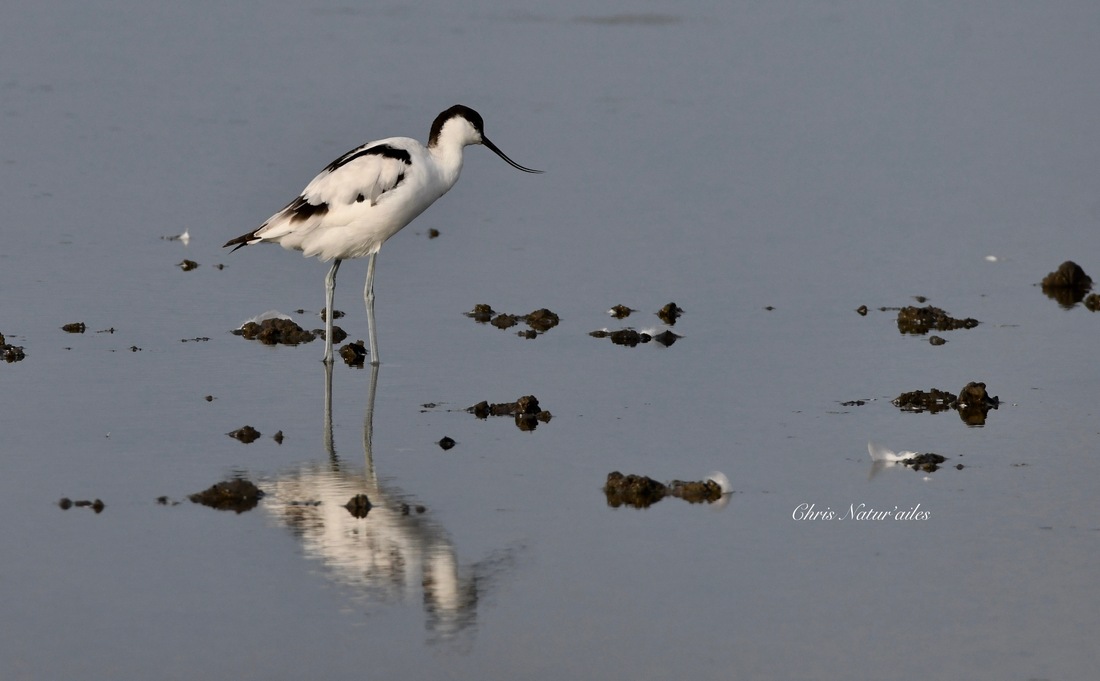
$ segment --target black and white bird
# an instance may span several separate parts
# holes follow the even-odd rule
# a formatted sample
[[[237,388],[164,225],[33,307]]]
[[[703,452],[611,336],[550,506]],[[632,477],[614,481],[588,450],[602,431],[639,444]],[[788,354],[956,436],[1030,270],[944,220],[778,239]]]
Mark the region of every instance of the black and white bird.
[[[383,243],[411,222],[456,184],[462,167],[464,146],[482,143],[513,167],[528,173],[542,173],[515,163],[485,136],[483,117],[468,106],[455,105],[439,114],[432,123],[427,146],[411,138],[395,137],[369,142],[337,158],[308,184],[301,194],[257,229],[229,241],[225,245],[237,248],[263,242],[278,243],[287,249],[301,251],[304,256],[334,261],[325,279],[326,297],[326,333],[324,362],[333,362],[332,338],[333,302],[336,275],[342,260],[369,256],[364,296],[367,313],[371,364],[379,364],[375,326],[373,285],[376,257]]]

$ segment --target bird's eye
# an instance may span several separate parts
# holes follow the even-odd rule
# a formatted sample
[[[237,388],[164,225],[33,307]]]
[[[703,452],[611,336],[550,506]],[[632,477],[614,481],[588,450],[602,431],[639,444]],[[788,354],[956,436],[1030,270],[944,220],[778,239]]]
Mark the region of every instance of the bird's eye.
[[[361,192],[356,198],[356,202],[359,203],[365,201],[365,197]]]

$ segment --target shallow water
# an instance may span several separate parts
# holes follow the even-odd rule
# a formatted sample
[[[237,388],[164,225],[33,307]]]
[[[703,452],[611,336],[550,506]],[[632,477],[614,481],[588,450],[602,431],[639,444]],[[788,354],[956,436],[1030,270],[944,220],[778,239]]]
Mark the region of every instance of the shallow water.
[[[17,9],[0,27],[0,176],[7,207],[0,228],[0,331],[28,357],[0,367],[2,560],[0,670],[5,679],[188,677],[200,672],[224,678],[370,677],[526,679],[570,678],[1085,678],[1095,667],[1097,521],[1096,314],[1049,301],[1035,284],[1067,258],[1098,277],[1095,112],[1100,10],[1062,5],[879,6],[865,3],[575,7],[492,3],[364,9],[312,4],[148,7],[52,2]],[[321,343],[270,349],[229,334],[245,319],[275,308],[317,328],[325,265],[267,246],[227,254],[220,244],[266,219],[333,158],[364,140],[398,133],[424,137],[434,113],[458,101],[479,109],[492,139],[517,162],[548,172],[526,177],[474,146],[457,188],[383,249],[376,284],[381,368],[334,367],[328,411]],[[725,472],[735,493],[713,507],[667,499],[646,510],[609,508],[600,487],[613,469],[669,481]],[[953,392],[977,380],[1003,400],[982,428],[967,427],[955,413],[903,414],[889,403],[899,392],[936,387]],[[946,346],[898,333],[893,310],[918,296],[979,327],[942,333]],[[237,515],[192,505],[187,495],[239,474],[269,492],[257,509]],[[532,341],[462,316],[479,302],[513,314],[549,307],[563,322]],[[653,313],[672,300],[684,308],[675,345],[626,348],[587,335],[598,328],[667,329]],[[464,408],[531,394],[554,418],[525,433],[507,416],[478,420]],[[351,339],[367,337],[361,294],[365,262],[343,265],[335,301]],[[872,468],[866,442],[949,457],[936,473]],[[927,512],[927,520],[793,520],[801,503],[842,516],[855,506]],[[361,491],[376,505],[362,521],[339,506]],[[61,497],[104,500],[104,512],[57,508]],[[249,445],[225,436],[248,423],[264,435]],[[618,302],[639,310],[621,323],[605,313]],[[161,239],[189,230],[189,244]],[[83,320],[84,335],[59,329]]]

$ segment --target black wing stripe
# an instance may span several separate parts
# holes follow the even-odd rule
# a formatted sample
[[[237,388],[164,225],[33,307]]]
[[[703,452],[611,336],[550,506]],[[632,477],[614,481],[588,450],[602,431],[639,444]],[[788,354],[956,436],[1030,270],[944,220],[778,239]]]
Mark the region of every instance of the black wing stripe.
[[[299,196],[286,207],[283,212],[289,215],[290,222],[303,222],[315,216],[322,216],[328,212],[330,206],[326,203],[312,204],[303,196]]]
[[[407,165],[411,165],[411,157],[408,151],[387,144],[383,144],[361,150],[356,150],[348,153],[332,162],[325,170],[331,172],[361,157],[369,155],[376,155],[397,160]]]

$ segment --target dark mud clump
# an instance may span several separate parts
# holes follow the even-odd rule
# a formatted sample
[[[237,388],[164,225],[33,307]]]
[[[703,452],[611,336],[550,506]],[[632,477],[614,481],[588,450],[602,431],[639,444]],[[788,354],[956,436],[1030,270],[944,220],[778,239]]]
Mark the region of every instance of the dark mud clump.
[[[81,334],[85,333],[86,329],[86,325],[82,322],[67,323],[60,328],[67,333],[77,333]]]
[[[202,492],[189,495],[189,499],[194,503],[198,503],[219,510],[230,510],[241,513],[255,508],[264,494],[254,483],[245,479],[235,479],[217,483]]]
[[[345,340],[349,335],[341,328],[334,325],[333,328],[333,343],[339,343]],[[315,329],[312,333],[314,337],[325,339],[325,329]]]
[[[955,406],[959,413],[961,419],[969,425],[984,425],[989,410],[999,408],[999,397],[988,395],[985,384],[980,382],[971,382],[964,387],[959,395]]]
[[[560,320],[559,316],[555,313],[545,308],[541,308],[528,314],[525,319],[526,323],[534,330],[540,333],[544,333],[559,324]]]
[[[227,435],[242,442],[247,444],[253,442],[261,436],[261,433],[249,425],[246,425],[239,429],[228,433]]]
[[[3,334],[0,334],[0,356],[5,362],[12,363],[25,359],[25,354],[22,346],[16,346],[8,344]]]
[[[552,417],[551,413],[542,409],[536,397],[532,395],[520,397],[517,401],[510,403],[490,403],[483,401],[465,410],[483,420],[489,416],[513,416],[517,427],[525,431],[534,430],[539,422],[548,423]]]
[[[314,332],[306,331],[290,319],[272,318],[259,323],[249,321],[239,329],[232,332],[236,335],[240,335],[249,340],[256,340],[266,345],[274,345],[278,344],[293,345],[311,342],[315,337]],[[334,327],[334,339],[338,336]]]
[[[865,317],[868,313],[868,308],[866,305],[862,305],[856,309],[856,312],[860,315]]]
[[[973,318],[957,319],[951,317],[941,309],[931,306],[920,307],[908,306],[899,310],[897,320],[899,332],[903,334],[923,335],[932,330],[943,331],[974,328],[980,323]]]
[[[58,503],[59,507],[63,510],[68,510],[73,507],[84,508],[89,508],[97,514],[101,513],[105,508],[104,502],[97,498],[94,500],[78,500],[74,501],[66,497],[62,497]]]
[[[641,333],[633,329],[628,328],[612,332],[608,336],[613,344],[634,347],[641,343],[649,342],[652,338],[647,334]]]
[[[630,506],[636,508],[646,508],[668,496],[678,497],[692,503],[709,503],[719,500],[723,495],[720,485],[713,480],[690,482],[675,480],[667,485],[645,476],[633,475],[624,475],[618,471],[609,472],[603,491],[607,499],[607,505],[613,507]]]
[[[996,408],[999,404],[999,398],[989,396],[984,383],[978,382],[970,382],[961,390],[957,400],[960,408],[969,406],[982,405],[990,406]]]
[[[646,508],[668,496],[668,487],[662,483],[645,476],[632,475],[624,475],[617,471],[609,473],[603,490],[609,506],[616,508],[626,505],[638,508]]]
[[[361,339],[355,342],[346,344],[340,348],[339,353],[342,358],[348,366],[360,368],[364,367],[367,354],[367,350],[363,341]]]
[[[519,315],[501,313],[495,316],[490,323],[495,327],[502,330],[510,328],[514,326],[519,322]]]
[[[456,441],[448,436],[445,436],[437,443],[439,447],[445,451],[452,449],[456,445]]]
[[[510,329],[522,321],[530,328],[517,332],[520,337],[532,339],[550,330],[560,323],[560,317],[555,313],[545,308],[541,308],[524,315],[505,313],[497,313],[488,304],[477,304],[471,311],[463,314],[482,324],[488,323],[499,329]]]
[[[495,314],[491,306],[484,304],[478,304],[474,306],[473,310],[464,314],[479,323],[486,323],[490,322]]]
[[[902,410],[917,413],[927,411],[931,413],[936,413],[950,409],[955,403],[958,396],[949,392],[933,388],[926,392],[919,390],[903,393],[893,400],[893,404]]]
[[[634,310],[622,304],[618,304],[609,309],[609,314],[616,319],[623,319],[629,316]]]
[[[1093,280],[1083,270],[1079,265],[1072,261],[1065,261],[1054,271],[1048,274],[1041,282],[1043,287],[1062,288],[1090,288]]]
[[[637,331],[631,328],[626,328],[615,331],[599,330],[590,332],[590,336],[597,338],[609,338],[613,344],[632,347],[654,341],[666,347],[670,346],[682,337],[668,330],[655,335]]]
[[[985,384],[980,382],[969,382],[962,390],[958,396],[950,392],[933,388],[927,392],[919,390],[901,394],[893,400],[893,404],[903,410],[918,413],[926,411],[936,413],[950,409],[957,410],[961,419],[969,425],[976,426],[984,425],[988,412],[992,409],[998,409],[1000,402],[999,397],[991,396],[987,393]]]
[[[1094,312],[1100,311],[1100,294],[1092,293],[1085,297],[1084,302],[1085,307],[1091,311]]]
[[[613,344],[628,347],[634,347],[654,341],[658,344],[667,347],[673,345],[681,336],[669,330],[654,334],[640,331],[630,327],[617,330],[599,329],[588,334],[595,338],[609,338]],[[672,326],[683,313],[683,309],[671,301],[663,307],[656,313],[665,324]],[[608,311],[610,315],[618,319],[624,318],[635,310],[622,305],[616,305]]]
[[[930,473],[938,470],[940,464],[945,463],[946,457],[935,453],[923,453],[916,456],[905,459],[900,462],[903,465],[911,467],[913,470],[926,472]]]
[[[674,325],[676,321],[685,311],[673,302],[670,302],[663,307],[656,313],[665,324]]]
[[[1072,261],[1066,261],[1059,266],[1057,270],[1050,273],[1042,280],[1041,285],[1044,294],[1057,302],[1063,307],[1070,308],[1083,300],[1086,294],[1092,288],[1092,279],[1085,273],[1081,267]]]
[[[674,480],[669,485],[671,495],[692,503],[709,503],[719,500],[723,494],[721,487],[716,481],[710,479],[703,481],[693,481],[689,482]]]
[[[366,518],[369,512],[373,506],[366,494],[357,494],[350,499],[344,506],[352,516],[359,519]]]
[[[187,259],[186,259],[176,265],[181,268],[181,270],[185,272],[190,271],[195,269],[200,266],[197,262]]]
[[[281,445],[284,441],[284,437],[283,432],[280,430],[273,435],[273,439],[277,444]]]
[[[333,310],[333,320],[339,319],[345,316],[345,312],[338,310]],[[327,309],[322,309],[319,314],[322,321],[325,321],[327,318]],[[303,310],[298,310],[300,314],[306,312]]]
[[[929,343],[934,346],[941,346],[946,344],[946,340],[939,336],[934,335],[929,338]]]

